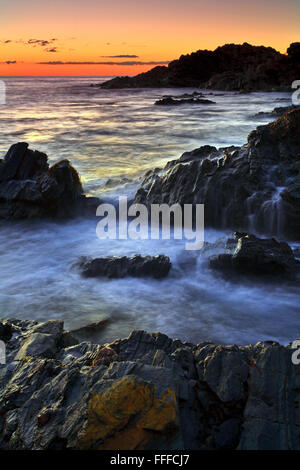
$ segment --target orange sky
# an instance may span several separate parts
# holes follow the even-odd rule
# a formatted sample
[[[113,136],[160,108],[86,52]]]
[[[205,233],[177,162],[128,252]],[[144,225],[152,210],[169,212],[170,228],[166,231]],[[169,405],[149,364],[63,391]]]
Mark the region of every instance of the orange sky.
[[[300,7],[300,0],[254,0],[250,1],[234,0],[225,1],[221,0],[116,0],[108,2],[101,0],[1,0],[0,9],[0,76],[33,75],[132,75],[150,69],[157,63],[163,63],[177,58],[182,54],[205,48],[214,49],[219,45],[232,42],[237,43],[247,42],[257,45],[269,45],[284,53],[291,42],[299,41]],[[73,65],[46,64],[50,62],[77,62]],[[134,65],[116,65],[122,62],[129,62]],[[106,65],[102,62],[113,62]]]

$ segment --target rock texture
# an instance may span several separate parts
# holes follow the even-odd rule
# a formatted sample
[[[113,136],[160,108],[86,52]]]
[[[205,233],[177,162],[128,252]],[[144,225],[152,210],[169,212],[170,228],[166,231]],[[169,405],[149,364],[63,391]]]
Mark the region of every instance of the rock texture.
[[[206,226],[267,234],[290,238],[299,239],[300,229],[300,107],[286,113],[276,121],[268,125],[259,127],[249,135],[247,144],[241,147],[217,148],[207,145],[190,152],[186,152],[177,160],[169,162],[159,177],[156,171],[147,173],[135,196],[135,202],[148,205],[166,203],[170,205],[175,203],[184,204],[204,204]]]
[[[146,256],[136,255],[132,257],[119,257],[115,256],[103,258],[90,259],[84,258],[80,260],[78,266],[83,276],[88,277],[98,277],[119,278],[123,278],[127,276],[138,277],[152,277],[159,279],[166,277],[170,271],[171,265],[169,257],[163,255],[153,256]]]
[[[51,321],[41,324],[17,320],[2,320],[0,326],[6,331],[7,365],[0,365],[0,449],[66,449],[131,450],[146,449],[165,450],[204,449],[300,449],[299,425],[300,421],[300,368],[291,361],[293,351],[290,346],[284,347],[274,342],[260,342],[253,346],[223,346],[206,343],[196,345],[169,338],[162,334],[133,331],[129,337],[104,345],[79,343],[63,330],[61,321]],[[45,352],[46,338],[50,347]],[[37,335],[45,341],[36,341]]]
[[[171,62],[167,67],[163,66],[156,67],[148,72],[140,74],[134,77],[118,77],[98,86],[105,88],[184,87],[197,87],[224,90],[232,90],[247,91],[262,90],[269,91],[273,90],[284,91],[290,91],[292,82],[300,77],[300,63],[299,59],[300,43],[292,43],[287,51],[287,55],[281,54],[271,47],[255,46],[245,43],[241,45],[227,44],[213,51],[201,50],[187,55],[183,55],[177,60]]]
[[[295,280],[300,269],[300,265],[296,260],[292,250],[288,244],[284,242],[280,242],[275,239],[259,239],[253,235],[236,233],[235,235],[236,241],[235,245],[231,240],[227,240],[227,247],[231,248],[231,252],[219,254],[210,258],[210,264],[212,268],[221,270],[227,273],[230,272],[249,275],[262,276],[265,281],[267,276],[271,278],[288,279]]]
[[[65,217],[82,214],[94,213],[99,202],[98,198],[88,198],[84,196],[79,176],[68,160],[63,160],[49,167],[47,154],[36,151],[30,150],[27,143],[20,142],[11,146],[4,159],[0,161],[0,219],[23,219],[39,217]]]

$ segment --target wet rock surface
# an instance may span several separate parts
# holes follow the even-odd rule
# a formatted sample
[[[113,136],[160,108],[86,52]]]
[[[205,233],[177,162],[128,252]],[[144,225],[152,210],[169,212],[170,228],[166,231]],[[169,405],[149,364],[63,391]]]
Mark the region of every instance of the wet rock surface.
[[[192,344],[172,339],[160,333],[149,333],[134,330],[128,338],[117,340],[110,344],[102,345],[87,342],[64,345],[65,332],[60,321],[49,321],[42,324],[18,320],[1,320],[0,334],[6,329],[7,363],[0,366],[0,449],[97,449],[101,450],[160,449],[300,449],[299,420],[299,393],[300,370],[292,361],[293,348],[269,341],[247,346],[223,346],[210,343]],[[50,336],[51,354],[46,356],[43,343],[39,342],[31,353],[23,356],[24,346],[34,343],[36,335]],[[7,337],[8,329],[12,338]]]
[[[270,47],[255,46],[245,43],[241,45],[235,44],[226,44],[213,51],[205,50],[199,50],[190,54],[183,55],[177,60],[172,61],[168,66],[158,66],[147,72],[133,77],[118,77],[99,85],[100,87],[110,89],[118,88],[191,87],[208,88],[229,91],[235,90],[249,92],[257,90],[272,91],[290,91],[292,82],[298,79],[300,75],[300,64],[299,57],[300,43],[291,44],[286,54],[282,54]]]
[[[127,276],[138,277],[152,277],[158,279],[166,277],[171,269],[171,263],[169,257],[163,255],[153,256],[146,256],[136,255],[132,257],[119,257],[115,256],[103,258],[89,259],[85,258],[81,259],[77,265],[84,277],[98,277],[119,278],[123,278]]]
[[[159,177],[156,171],[148,172],[135,196],[135,202],[149,205],[166,203],[170,205],[176,203],[183,204],[205,204],[205,226],[253,232],[278,236],[284,238],[299,239],[300,225],[300,109],[296,109],[287,112],[275,122],[258,128],[249,135],[247,144],[241,147],[217,148],[207,145],[193,151],[184,153],[179,159],[169,162]]]
[[[296,280],[298,271],[300,273],[300,264],[296,260],[293,251],[287,243],[278,241],[274,238],[270,239],[260,239],[250,234],[235,233],[235,244],[232,240],[227,241],[226,247],[232,252],[223,253],[210,257],[210,266],[215,269],[221,270],[225,272],[234,272],[240,274],[260,276],[265,280],[267,276],[272,278]]]
[[[51,217],[63,218],[78,215],[94,215],[99,202],[98,198],[89,198],[84,195],[79,176],[68,160],[63,160],[49,167],[47,154],[36,151],[30,150],[27,143],[20,142],[11,146],[4,159],[0,161],[0,219],[21,219]]]

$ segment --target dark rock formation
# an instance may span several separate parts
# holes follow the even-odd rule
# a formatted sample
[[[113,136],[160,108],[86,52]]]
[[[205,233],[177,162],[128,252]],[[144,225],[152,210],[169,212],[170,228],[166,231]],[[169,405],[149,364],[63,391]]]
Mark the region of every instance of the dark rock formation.
[[[167,67],[162,66],[156,67],[148,72],[132,77],[118,77],[98,86],[105,88],[187,87],[196,87],[226,90],[236,90],[247,91],[262,90],[269,91],[273,90],[284,91],[290,91],[292,82],[300,77],[299,43],[291,44],[287,51],[287,55],[282,54],[269,47],[255,46],[245,43],[241,45],[227,44],[213,51],[201,50],[187,55],[183,55],[177,60],[172,61]]]
[[[84,277],[98,277],[119,278],[123,278],[127,276],[138,277],[152,277],[159,279],[167,276],[171,267],[171,263],[169,257],[163,255],[153,256],[146,256],[136,255],[129,258],[125,256],[121,257],[113,256],[113,257],[90,259],[83,258],[78,265]]]
[[[65,346],[64,338],[68,333],[63,331],[61,322],[55,321],[40,324],[17,320],[7,320],[0,324],[13,333],[10,340],[6,336],[7,364],[0,366],[0,448],[8,450],[50,450],[69,449],[128,450],[151,449],[158,450],[211,449],[286,450],[299,449],[300,392],[299,388],[300,368],[292,362],[293,348],[269,341],[247,346],[223,346],[206,343],[195,345],[171,339],[160,333],[149,333],[134,330],[129,337],[104,346],[86,342]],[[44,347],[47,338],[49,345],[47,355]],[[35,342],[35,349],[28,349]],[[37,334],[41,341],[35,340]]]
[[[273,238],[271,239],[260,239],[252,235],[236,233],[236,237],[237,241],[236,246],[232,246],[233,253],[222,253],[210,258],[210,266],[215,269],[219,269],[227,273],[232,271],[239,274],[253,275],[273,278],[286,279],[295,279],[297,271],[300,267],[295,258],[292,250],[288,244],[284,242],[279,242]]]
[[[63,160],[49,167],[47,154],[30,150],[27,143],[18,143],[11,146],[4,159],[0,161],[0,219],[21,219],[39,217],[65,217],[82,214],[94,213],[99,202],[98,198],[88,198],[84,196],[79,176],[68,160]]]
[[[204,105],[210,104],[214,104],[216,103],[210,100],[199,98],[188,98],[176,99],[172,97],[166,97],[156,101],[154,104],[157,105],[170,106],[188,104],[206,104]]]
[[[288,111],[290,111],[296,108],[296,106],[288,106],[286,107],[277,107],[272,110],[273,111],[267,112],[260,112],[254,115],[254,117],[258,117],[277,118],[282,116]]]
[[[147,174],[135,197],[135,202],[148,205],[166,203],[170,205],[175,203],[184,204],[205,204],[205,222],[207,226],[262,233],[299,239],[300,227],[300,108],[296,108],[269,125],[259,127],[249,135],[247,144],[239,148],[231,147],[220,149],[208,146],[183,154],[181,158],[167,164],[161,178],[155,172]]]

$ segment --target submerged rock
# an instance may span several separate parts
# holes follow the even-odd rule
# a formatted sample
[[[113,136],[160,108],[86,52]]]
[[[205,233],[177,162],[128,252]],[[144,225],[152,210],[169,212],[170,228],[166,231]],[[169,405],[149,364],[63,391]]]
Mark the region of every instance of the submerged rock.
[[[210,146],[205,146],[190,152],[186,152],[177,160],[168,163],[159,178],[155,172],[147,174],[135,196],[135,202],[148,205],[165,203],[171,205],[175,203],[183,204],[205,204],[205,225],[217,228],[227,228],[244,231],[254,231],[259,233],[299,239],[300,227],[300,168],[299,164],[300,146],[300,107],[290,111],[285,113],[282,117],[268,125],[259,127],[249,135],[247,144],[241,147],[230,147],[217,149]]]
[[[187,104],[216,104],[216,103],[210,100],[199,98],[186,98],[178,99],[171,97],[167,97],[156,101],[154,104],[156,105],[163,106],[173,106]]]
[[[279,242],[273,238],[271,239],[260,239],[252,235],[236,233],[237,242],[233,253],[222,253],[210,258],[210,266],[215,269],[219,269],[226,272],[231,271],[251,275],[263,276],[267,276],[285,279],[295,279],[296,273],[300,267],[295,258],[292,250],[288,244],[284,242]]]
[[[290,106],[282,107],[277,107],[272,110],[273,111],[265,112],[260,112],[254,115],[254,117],[262,117],[273,118],[271,117],[277,118],[282,116],[287,112],[292,110],[296,108],[296,106],[292,106],[294,105]]]
[[[40,325],[9,319],[6,323],[16,334],[6,342],[7,364],[0,366],[0,450],[61,450],[65,449],[130,450],[152,449],[157,450],[227,449],[264,450],[291,450],[300,448],[300,439],[298,430],[300,393],[299,388],[300,368],[292,362],[293,348],[270,341],[260,342],[253,346],[222,346],[211,343],[192,344],[172,339],[160,333],[147,333],[143,331],[133,331],[128,338],[117,340],[105,346],[86,342],[64,348],[61,339],[66,332],[62,330],[60,322]],[[56,348],[52,357],[45,357],[43,348],[32,356],[20,357],[23,345],[36,335],[36,331],[55,336]]]
[[[84,194],[78,173],[68,160],[63,160],[49,167],[47,154],[30,150],[27,143],[18,143],[11,146],[4,159],[0,161],[0,219],[19,219],[43,217],[67,217],[77,215],[95,214],[96,208],[100,201],[96,198],[88,198]]]
[[[83,276],[88,277],[98,277],[119,278],[123,278],[127,276],[138,277],[152,277],[159,279],[167,276],[171,267],[171,263],[169,257],[163,255],[153,256],[146,256],[136,255],[132,257],[118,257],[116,256],[103,258],[89,259],[83,258],[78,265]]]

